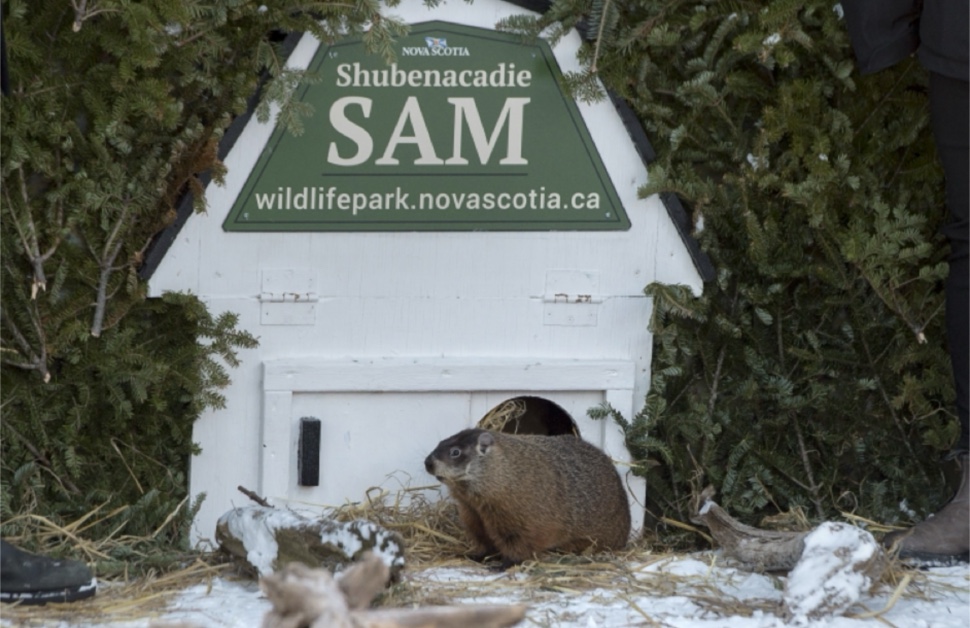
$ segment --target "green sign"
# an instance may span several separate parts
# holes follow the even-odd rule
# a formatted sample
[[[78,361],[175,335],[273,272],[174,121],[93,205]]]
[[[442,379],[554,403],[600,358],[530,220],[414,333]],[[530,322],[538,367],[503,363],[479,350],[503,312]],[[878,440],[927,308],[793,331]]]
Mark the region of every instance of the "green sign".
[[[315,107],[304,133],[297,137],[277,127],[223,224],[225,231],[322,231],[625,230],[631,226],[574,101],[563,92],[556,58],[545,41],[526,45],[513,35],[437,21],[413,25],[410,34],[397,42],[397,61],[389,66],[380,57],[367,53],[359,39],[319,49],[309,67],[321,81],[303,88],[294,96]]]

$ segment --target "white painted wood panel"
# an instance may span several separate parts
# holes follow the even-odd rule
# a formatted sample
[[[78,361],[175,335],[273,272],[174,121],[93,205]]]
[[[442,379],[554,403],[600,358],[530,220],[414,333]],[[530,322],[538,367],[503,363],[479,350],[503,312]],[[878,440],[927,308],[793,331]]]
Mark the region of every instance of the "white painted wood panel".
[[[286,390],[296,392],[345,391],[381,391],[385,392],[531,390],[556,391],[591,390],[632,390],[634,382],[634,365],[631,361],[486,358],[380,358],[344,360],[323,360],[315,358],[284,358],[265,362],[263,385],[266,391]]]
[[[542,397],[558,404],[572,417],[584,438],[602,448],[619,463],[619,470],[628,477],[630,458],[622,444],[622,435],[615,424],[589,419],[586,412],[610,397],[623,404],[635,384],[635,365],[631,361],[425,358],[389,358],[346,360],[299,359],[285,358],[265,362],[263,372],[264,403],[259,492],[275,502],[315,509],[363,499],[370,488],[381,488],[391,491],[434,483],[423,470],[423,459],[441,439],[476,423],[495,405],[522,394]],[[316,487],[298,487],[296,470],[299,421],[303,416],[321,419],[321,484]],[[635,504],[645,488],[642,479],[625,477]],[[643,512],[634,510],[634,527],[642,526]]]
[[[467,392],[329,392],[296,394],[293,398],[292,416],[297,417],[291,427],[296,437],[299,417],[312,416],[321,420],[320,485],[316,487],[301,487],[297,485],[295,470],[290,473],[290,483],[285,493],[277,494],[303,506],[333,506],[366,500],[369,489],[379,489],[370,496],[376,499],[382,490],[393,496],[403,489],[438,484],[424,469],[423,461],[440,439],[434,440],[438,427],[445,423],[462,424],[468,415],[471,394]]]

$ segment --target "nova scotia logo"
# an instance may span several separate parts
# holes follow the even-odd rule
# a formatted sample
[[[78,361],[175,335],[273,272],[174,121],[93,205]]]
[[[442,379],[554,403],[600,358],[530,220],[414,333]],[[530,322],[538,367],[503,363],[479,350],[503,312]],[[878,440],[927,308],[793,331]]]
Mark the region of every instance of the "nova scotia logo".
[[[426,47],[414,46],[408,46],[402,47],[402,56],[457,56],[466,57],[471,56],[467,48],[460,46],[449,46],[446,38],[426,36],[424,39]]]

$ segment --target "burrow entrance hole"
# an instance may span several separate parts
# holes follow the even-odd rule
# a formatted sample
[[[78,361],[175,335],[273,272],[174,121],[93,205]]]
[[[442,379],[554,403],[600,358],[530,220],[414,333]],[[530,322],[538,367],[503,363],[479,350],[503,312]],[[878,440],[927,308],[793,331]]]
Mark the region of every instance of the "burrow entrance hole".
[[[572,417],[559,405],[545,398],[534,396],[518,396],[499,403],[487,413],[478,423],[478,427],[515,434],[562,435],[569,434],[579,437],[579,431]]]

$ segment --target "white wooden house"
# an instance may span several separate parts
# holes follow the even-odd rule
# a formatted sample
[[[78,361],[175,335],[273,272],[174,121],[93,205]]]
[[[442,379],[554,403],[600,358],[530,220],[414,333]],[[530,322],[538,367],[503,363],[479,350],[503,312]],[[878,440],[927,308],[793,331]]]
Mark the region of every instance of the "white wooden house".
[[[271,171],[274,156],[299,145],[303,160],[325,169],[330,158],[330,184],[320,183],[319,196],[355,180],[339,174],[340,160],[352,161],[368,148],[361,132],[367,106],[377,110],[390,90],[351,94],[340,137],[338,106],[316,111],[305,136],[288,139],[253,117],[243,117],[225,142],[226,183],[208,188],[208,213],[183,218],[153,249],[146,271],[152,297],[171,291],[194,293],[215,313],[232,310],[240,315],[240,326],[259,338],[259,348],[242,352],[223,409],[206,412],[195,425],[194,438],[203,451],[191,461],[191,494],[207,494],[193,530],[196,539],[212,538],[217,517],[248,500],[236,490],[242,484],[279,505],[310,508],[362,500],[373,486],[392,491],[435,484],[422,462],[440,440],[478,421],[506,399],[524,398],[541,429],[558,430],[571,417],[582,436],[606,450],[618,463],[630,489],[636,528],[643,522],[644,481],[630,473],[621,429],[611,422],[589,420],[587,410],[606,401],[628,418],[640,409],[648,389],[652,342],[648,327],[652,303],[642,290],[653,281],[688,285],[700,294],[705,268],[678,218],[675,199],[638,198],[637,190],[647,179],[642,131],[624,122],[615,102],[571,103],[577,133],[587,132],[617,199],[628,225],[603,229],[529,223],[453,227],[430,222],[390,229],[378,221],[361,231],[352,225],[232,227],[231,222],[251,219],[240,198],[253,194],[257,174]],[[505,152],[505,166],[531,163],[568,164],[581,157],[557,152],[552,137],[532,130],[538,76],[522,74],[527,63],[496,65],[489,92],[505,97],[505,106],[489,137],[474,134],[474,113],[486,132],[495,112],[458,112],[469,100],[454,99],[455,120],[447,119],[444,128],[466,124],[483,169],[491,153]],[[406,0],[389,12],[413,24],[431,24],[423,35],[428,47],[475,50],[477,29],[491,30],[500,18],[526,10],[501,0],[450,0],[431,10],[418,0]],[[393,158],[436,148],[438,153],[421,155],[443,182],[458,152],[458,139],[421,145],[419,122],[436,123],[428,113],[420,120],[396,115],[398,147],[375,140],[371,152]],[[288,64],[297,68],[320,62],[321,88],[354,85],[353,64],[335,65],[350,48],[324,49],[308,35],[294,46]],[[562,72],[578,70],[579,34],[574,33],[550,49]],[[418,70],[409,81],[402,48],[397,81],[408,87],[432,80]],[[517,182],[485,171],[498,191]],[[517,114],[524,129],[524,147],[513,142]],[[457,189],[473,192],[478,180],[460,179]],[[351,221],[358,213],[336,208],[334,216]],[[289,182],[275,187],[281,204]],[[369,171],[379,185],[382,164]]]

